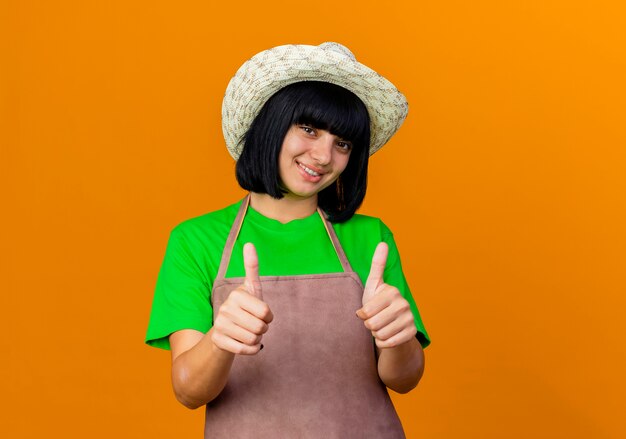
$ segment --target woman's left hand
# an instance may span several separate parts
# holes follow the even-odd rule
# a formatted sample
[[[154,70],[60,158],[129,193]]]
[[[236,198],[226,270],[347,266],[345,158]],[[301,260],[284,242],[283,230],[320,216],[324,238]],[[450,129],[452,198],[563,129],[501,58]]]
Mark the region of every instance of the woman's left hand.
[[[382,349],[395,347],[407,342],[414,338],[417,332],[410,306],[406,299],[404,299],[397,288],[384,283],[383,278],[388,252],[387,243],[381,242],[377,247],[372,260],[371,269],[365,287],[363,297],[363,307],[356,312],[357,316],[363,320],[365,327],[371,331],[377,347]]]

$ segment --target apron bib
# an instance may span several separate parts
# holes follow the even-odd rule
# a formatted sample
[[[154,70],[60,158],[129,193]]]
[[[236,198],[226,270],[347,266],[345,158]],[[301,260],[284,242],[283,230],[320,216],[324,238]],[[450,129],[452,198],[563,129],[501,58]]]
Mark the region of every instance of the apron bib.
[[[204,438],[316,438],[333,439],[359,438],[395,439],[406,437],[384,384],[379,378],[372,335],[355,313],[362,305],[363,284],[352,269],[331,224],[318,209],[345,272],[294,276],[261,276],[263,298],[275,316],[263,338],[264,349],[255,355],[236,355],[227,384],[221,393],[206,406]],[[226,243],[211,298],[215,316],[232,290],[243,283],[243,278],[225,278],[232,251],[249,203],[249,195],[242,203]]]

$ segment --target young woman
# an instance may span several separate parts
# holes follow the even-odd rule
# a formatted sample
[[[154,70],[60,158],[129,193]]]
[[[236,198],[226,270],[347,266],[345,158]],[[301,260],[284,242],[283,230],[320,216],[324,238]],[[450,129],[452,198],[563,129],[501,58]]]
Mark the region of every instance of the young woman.
[[[156,288],[146,343],[172,351],[172,383],[178,400],[190,409],[206,405],[205,437],[394,438],[405,437],[386,388],[405,394],[416,386],[424,370],[423,350],[430,342],[406,282],[392,233],[379,219],[355,214],[365,197],[368,157],[387,142],[406,118],[407,106],[404,97],[389,81],[355,60],[350,50],[336,43],[325,43],[319,46],[291,45],[265,50],[245,63],[230,82],[223,102],[223,128],[229,152],[237,160],[236,174],[239,184],[251,194],[227,208],[182,222],[172,231]]]

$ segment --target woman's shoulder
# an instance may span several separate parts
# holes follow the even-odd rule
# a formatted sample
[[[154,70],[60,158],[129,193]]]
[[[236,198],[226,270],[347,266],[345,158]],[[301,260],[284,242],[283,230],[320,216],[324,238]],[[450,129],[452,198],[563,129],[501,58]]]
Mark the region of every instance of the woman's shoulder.
[[[186,219],[178,223],[172,230],[181,233],[192,233],[201,230],[210,230],[216,227],[226,227],[230,228],[236,216],[242,201],[241,199],[235,203],[220,209]]]
[[[380,218],[368,215],[360,214],[354,214],[350,219],[342,223],[332,224],[338,234],[352,234],[372,236],[373,235],[381,237],[392,233],[384,222]]]
[[[180,222],[171,230],[170,239],[176,241],[180,241],[184,242],[190,247],[196,247],[221,249],[225,242],[233,222],[237,213],[242,200],[220,209],[186,219]]]

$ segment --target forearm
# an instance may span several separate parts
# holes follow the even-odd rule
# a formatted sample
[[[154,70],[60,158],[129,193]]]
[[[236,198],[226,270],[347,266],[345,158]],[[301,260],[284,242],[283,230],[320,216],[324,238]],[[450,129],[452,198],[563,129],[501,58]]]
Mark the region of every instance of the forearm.
[[[378,370],[379,376],[385,385],[396,392],[401,393],[406,393],[416,387],[424,372],[424,354],[421,346],[417,339],[414,337],[407,342],[397,346],[390,348],[377,349],[379,355],[378,362]]]
[[[172,380],[174,391],[178,400],[187,407],[193,409],[200,407],[217,397],[226,384],[235,354],[221,349],[214,344],[211,336],[213,329],[206,333],[192,348],[179,355],[174,361],[172,367]]]

